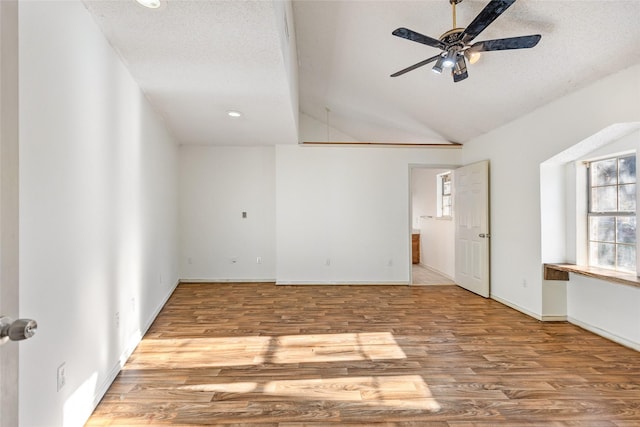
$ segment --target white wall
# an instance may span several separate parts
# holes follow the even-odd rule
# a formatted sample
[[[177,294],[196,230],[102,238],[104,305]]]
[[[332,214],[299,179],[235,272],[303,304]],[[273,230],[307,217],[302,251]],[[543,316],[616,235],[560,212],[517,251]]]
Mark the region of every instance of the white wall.
[[[570,321],[626,345],[640,350],[640,289],[593,279],[578,275],[572,274],[567,285],[567,316]],[[581,161],[625,153],[640,149],[640,131],[635,130],[620,138],[601,145],[576,159],[580,161],[577,168],[575,162],[562,166],[565,172],[567,193],[571,188],[576,193],[586,186],[586,169]],[[567,232],[566,260],[579,260],[586,264],[588,257],[586,247],[586,221],[576,221],[586,214],[586,201],[583,190],[578,196],[568,197],[566,221]]]
[[[300,113],[299,120],[299,142],[357,142],[356,139],[331,126],[327,126],[327,123],[319,121],[304,113]]]
[[[223,281],[275,281],[275,147],[204,147],[182,146],[180,152],[180,276],[182,280]],[[242,212],[247,212],[247,217],[242,219]],[[262,264],[256,263],[259,256]]]
[[[450,278],[455,276],[455,231],[453,219],[437,219],[437,175],[451,169],[412,168],[412,207],[413,229],[420,229],[420,263]]]
[[[409,283],[411,222],[409,208],[410,164],[429,165],[436,167],[459,164],[460,151],[453,149],[409,149],[278,146],[276,150],[276,225],[277,283]]]
[[[80,1],[50,2],[20,2],[20,311],[23,316],[35,318],[39,324],[38,335],[20,345],[20,424],[24,426],[73,426],[82,425],[130,352],[164,303],[177,282],[177,147]],[[56,371],[65,362],[66,386],[57,392]]]
[[[490,159],[491,199],[491,250],[492,296],[537,317],[544,317],[541,247],[540,170],[541,163],[612,124],[617,123],[635,122],[640,120],[640,66],[634,66],[617,73],[551,103],[500,128],[474,139],[465,145],[463,152],[464,163],[485,159]],[[593,310],[600,311],[599,301],[592,296],[577,299],[571,289],[567,296],[568,312],[582,313],[586,310],[578,310],[576,304],[580,306],[590,305]],[[622,285],[611,287],[610,298],[621,301],[632,295],[640,295],[640,289],[630,290]],[[638,324],[636,314],[628,311],[620,310],[608,314],[619,319],[620,323]],[[570,287],[578,287],[582,280],[573,278]],[[609,286],[604,281],[601,286]]]

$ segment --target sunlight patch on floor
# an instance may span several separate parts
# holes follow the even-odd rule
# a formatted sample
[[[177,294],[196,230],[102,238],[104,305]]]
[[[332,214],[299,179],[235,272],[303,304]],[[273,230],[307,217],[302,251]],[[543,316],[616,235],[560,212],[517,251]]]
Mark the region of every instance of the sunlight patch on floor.
[[[406,359],[406,355],[389,332],[376,332],[372,333],[349,333],[282,336],[277,338],[277,349],[273,357],[272,363],[301,363],[373,360]]]
[[[142,341],[123,369],[156,369],[179,368],[252,366],[269,363],[284,364],[373,360],[388,360],[407,359],[406,355],[389,332],[366,333],[317,334],[273,337],[265,336],[165,339],[146,339]]]
[[[219,367],[248,366],[266,363],[265,356],[268,352],[273,338],[266,336],[245,336],[243,337],[196,338],[170,339],[146,339],[142,341],[123,369],[151,369]]]
[[[421,376],[417,375],[402,375],[398,376],[375,376],[286,380],[270,381],[264,384],[252,382],[189,385],[177,387],[181,390],[208,392],[248,394],[256,395],[256,400],[261,400],[257,395],[306,400],[356,402],[368,406],[426,410],[436,412],[440,410],[440,406]]]

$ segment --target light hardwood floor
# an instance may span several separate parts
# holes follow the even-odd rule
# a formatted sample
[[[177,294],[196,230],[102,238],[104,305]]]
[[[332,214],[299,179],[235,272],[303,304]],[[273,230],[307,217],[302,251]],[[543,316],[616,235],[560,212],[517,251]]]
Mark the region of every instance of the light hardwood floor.
[[[271,284],[185,284],[178,287],[89,420],[87,426],[182,425],[305,426],[352,425],[479,427],[498,426],[609,426],[628,427],[640,425],[640,354],[566,323],[541,323],[489,299],[484,299],[455,286],[414,287],[402,286],[279,286]]]
[[[412,285],[451,285],[455,283],[452,280],[435,271],[420,264],[412,264]]]

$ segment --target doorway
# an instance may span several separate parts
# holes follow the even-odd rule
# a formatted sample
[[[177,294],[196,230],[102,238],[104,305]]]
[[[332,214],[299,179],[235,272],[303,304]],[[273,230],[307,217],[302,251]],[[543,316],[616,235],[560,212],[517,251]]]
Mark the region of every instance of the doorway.
[[[410,210],[412,254],[410,269],[411,285],[453,285],[455,270],[455,231],[453,218],[450,211],[446,210],[446,197],[452,197],[450,184],[443,186],[447,174],[453,171],[452,167],[411,166],[410,171]],[[445,199],[445,209],[442,204],[443,194]]]
[[[0,243],[1,249],[0,254],[0,315],[18,319],[18,224],[18,98],[18,2],[2,0],[0,4],[0,80]],[[0,345],[0,415],[0,427],[18,426],[18,347],[16,342],[6,342]]]

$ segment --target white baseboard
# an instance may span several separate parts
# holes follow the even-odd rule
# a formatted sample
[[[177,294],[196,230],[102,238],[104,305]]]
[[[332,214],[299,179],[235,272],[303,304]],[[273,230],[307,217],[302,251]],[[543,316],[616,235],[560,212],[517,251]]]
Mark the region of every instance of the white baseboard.
[[[617,335],[604,330],[592,325],[571,317],[568,317],[568,321],[573,324],[579,327],[595,334],[603,337],[617,343],[637,351],[640,351],[640,343],[631,341]]]
[[[184,278],[179,280],[180,284],[189,283],[275,283],[277,279],[273,278],[234,278]]]
[[[568,319],[566,315],[540,315],[524,308],[516,304],[502,298],[498,297],[494,295],[491,295],[491,299],[493,299],[500,303],[518,311],[531,317],[537,320],[545,322],[550,322],[567,321]]]
[[[537,320],[543,321],[543,317],[540,315],[524,308],[516,304],[492,294],[491,293],[490,298],[500,303],[518,311],[531,317]]]
[[[423,267],[433,271],[452,281],[455,281],[453,277],[448,274],[445,273],[438,269],[428,265],[420,263],[419,265],[423,266]]]
[[[411,284],[408,282],[403,282],[391,281],[387,282],[371,281],[276,281],[276,285],[380,285],[387,286],[392,285],[407,286]]]
[[[179,279],[169,290],[161,302],[156,308],[141,330],[134,332],[130,337],[126,345],[124,350],[121,354],[117,363],[112,368],[103,382],[97,389],[94,395],[92,412],[96,408],[98,404],[110,387],[122,368],[154,321],[173,293],[180,282]]]
[[[541,320],[545,322],[551,322],[568,321],[568,317],[565,315],[541,315]]]
[[[491,298],[505,305],[531,317],[541,321],[566,321],[588,331],[619,344],[637,351],[640,351],[640,343],[631,341],[595,326],[565,315],[539,315],[509,301],[491,294]]]

